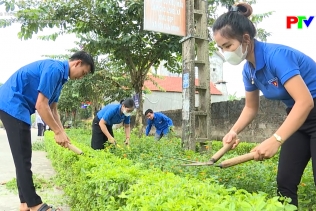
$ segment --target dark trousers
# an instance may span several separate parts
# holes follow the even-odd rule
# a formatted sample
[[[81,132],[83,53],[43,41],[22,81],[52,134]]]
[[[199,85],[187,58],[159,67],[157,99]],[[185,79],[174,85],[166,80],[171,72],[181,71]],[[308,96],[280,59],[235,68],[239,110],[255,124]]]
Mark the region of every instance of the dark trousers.
[[[278,194],[291,198],[292,200],[291,204],[298,206],[298,195],[297,197],[298,186],[301,180],[304,170],[310,159],[312,159],[312,163],[314,179],[314,183],[316,184],[316,106],[311,111],[303,125],[288,139],[284,143],[281,148],[279,160],[277,179]],[[287,109],[287,113],[289,113],[291,109]],[[316,105],[315,100],[314,98],[314,104]]]
[[[96,116],[93,121],[92,124],[92,134],[91,143],[91,147],[96,150],[100,149],[104,149],[104,145],[108,140],[107,136],[103,133],[99,125],[100,119]],[[114,137],[113,131],[112,129],[112,125],[106,125],[107,128],[110,134]]]
[[[44,124],[40,123],[37,123],[38,129],[38,136],[43,136],[44,134]]]
[[[32,177],[31,164],[32,151],[31,136],[30,125],[15,118],[0,110],[0,117],[6,130],[7,135],[9,142],[10,147],[16,169],[16,177],[19,195],[20,201],[22,203],[27,203],[28,207],[36,206],[42,203],[41,199],[36,193],[35,188]]]

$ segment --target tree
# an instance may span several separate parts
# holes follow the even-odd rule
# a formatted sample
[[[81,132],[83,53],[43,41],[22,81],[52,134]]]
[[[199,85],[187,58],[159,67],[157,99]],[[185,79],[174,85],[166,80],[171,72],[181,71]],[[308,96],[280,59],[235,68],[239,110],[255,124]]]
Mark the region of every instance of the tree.
[[[69,81],[64,85],[58,104],[58,109],[60,113],[62,125],[63,124],[64,126],[65,122],[65,121],[70,120],[67,118],[72,117],[71,119],[73,120],[75,127],[76,121],[76,116],[77,112],[80,107],[80,103],[82,102],[78,93],[79,92],[74,91],[73,86],[75,82],[76,81]]]
[[[66,1],[62,0],[39,1],[27,0],[21,1],[7,0],[1,2],[5,4],[7,11],[15,10],[17,21],[22,22],[21,29],[18,35],[20,39],[28,39],[38,32],[46,28],[51,28],[56,27],[60,28],[60,32],[48,36],[42,39],[50,39],[54,40],[59,35],[66,33],[73,33],[80,34],[80,42],[84,49],[95,55],[107,55],[110,62],[116,65],[120,80],[123,75],[130,81],[130,86],[126,86],[125,88],[131,87],[134,93],[142,93],[143,86],[151,67],[159,65],[160,61],[164,60],[171,71],[182,71],[179,67],[175,68],[179,61],[181,50],[180,37],[147,31],[143,30],[143,0],[70,0]],[[217,7],[222,5],[226,6],[234,3],[230,0],[209,0],[210,26],[215,17],[214,15]],[[136,125],[141,127],[142,123],[143,106],[141,103],[136,116]],[[11,20],[5,21],[1,20],[0,26],[4,27],[9,26],[12,22]],[[89,93],[91,94],[102,87],[96,86]],[[210,45],[211,50],[215,50],[214,45]],[[139,94],[140,102],[142,102],[142,94]],[[122,90],[121,86],[116,90]],[[113,70],[111,74],[115,74]]]
[[[147,31],[143,30],[143,0],[131,0],[127,1],[121,0],[98,0],[94,1],[86,0],[71,0],[35,1],[28,0],[19,2],[9,1],[4,1],[7,10],[14,10],[17,6],[16,17],[20,22],[23,21],[19,35],[20,38],[27,39],[31,38],[35,33],[46,28],[60,27],[60,33],[51,35],[49,39],[56,39],[57,36],[64,33],[76,33],[81,35],[81,43],[84,47],[84,49],[95,55],[109,55],[110,60],[120,67],[121,74],[129,78],[134,93],[141,93],[144,82],[151,67],[159,64],[161,60],[165,60],[168,64],[176,62],[176,56],[181,53],[180,37]],[[142,105],[141,103],[136,116],[138,126],[142,125]],[[10,21],[1,24],[5,26],[10,25]],[[140,94],[140,103],[142,100],[142,95]]]

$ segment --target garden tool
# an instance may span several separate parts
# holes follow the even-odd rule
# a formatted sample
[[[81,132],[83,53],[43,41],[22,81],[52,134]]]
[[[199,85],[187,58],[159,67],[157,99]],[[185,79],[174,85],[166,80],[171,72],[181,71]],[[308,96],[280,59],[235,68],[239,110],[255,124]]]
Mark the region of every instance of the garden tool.
[[[114,143],[112,143],[113,146],[120,149],[123,149],[121,145],[119,145],[115,140]]]
[[[229,143],[230,144],[225,145],[219,150],[214,154],[210,160],[211,161],[203,162],[193,162],[189,164],[182,164],[182,166],[205,166],[212,165],[218,161],[223,155],[231,149],[236,142],[236,140],[234,140]]]
[[[254,156],[255,152],[251,152],[240,156],[234,157],[223,161],[219,164],[214,165],[221,168],[225,168],[229,167],[246,162],[254,159]],[[206,162],[195,162],[187,160],[185,160],[192,163],[188,164],[184,164],[182,165],[189,166],[206,166],[215,164],[213,160]]]
[[[256,152],[251,152],[240,156],[234,157],[221,162],[220,164],[219,164],[214,165],[221,168],[225,168],[229,167],[242,163],[249,161],[254,159],[254,156]]]
[[[69,149],[75,153],[79,155],[85,154],[83,152],[83,151],[72,144],[69,143],[68,146]]]
[[[185,159],[174,157],[166,157],[169,159],[174,159],[186,162],[192,163],[196,163],[198,161],[196,161]]]

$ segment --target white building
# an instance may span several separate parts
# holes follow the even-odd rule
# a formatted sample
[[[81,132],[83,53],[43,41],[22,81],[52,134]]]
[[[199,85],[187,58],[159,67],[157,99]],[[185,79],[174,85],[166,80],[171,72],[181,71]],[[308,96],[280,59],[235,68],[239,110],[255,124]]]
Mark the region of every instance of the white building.
[[[163,63],[156,69],[153,68],[152,73],[159,75],[159,78],[155,78],[154,76],[150,76],[150,80],[145,81],[144,89],[150,90],[151,93],[145,95],[144,102],[144,111],[150,108],[156,111],[162,111],[169,110],[182,109],[182,74],[172,73],[167,70],[163,65]],[[228,101],[228,95],[226,85],[226,83],[223,79],[223,64],[225,61],[224,57],[218,52],[215,52],[210,58],[210,73],[211,81],[210,85],[211,103],[223,101]],[[198,104],[198,96],[196,93],[196,107]],[[156,86],[151,80],[156,81],[155,82],[159,87]],[[196,69],[196,78],[198,78],[198,72]]]

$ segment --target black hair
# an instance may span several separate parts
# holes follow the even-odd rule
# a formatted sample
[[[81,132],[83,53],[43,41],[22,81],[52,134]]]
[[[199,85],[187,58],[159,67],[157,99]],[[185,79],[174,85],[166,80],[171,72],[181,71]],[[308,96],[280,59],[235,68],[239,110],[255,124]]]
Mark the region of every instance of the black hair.
[[[213,28],[212,26],[213,33],[219,32],[223,37],[228,38],[236,39],[241,42],[242,42],[244,33],[248,33],[250,37],[250,39],[254,39],[257,33],[256,29],[254,25],[248,18],[252,13],[252,8],[249,4],[245,3],[239,3],[229,8],[229,12],[222,14],[219,18],[218,17],[214,23]]]
[[[83,64],[86,64],[90,66],[90,72],[93,74],[95,70],[95,66],[93,57],[91,55],[84,51],[79,51],[75,53],[69,58],[70,61],[81,60]]]
[[[119,101],[121,102],[119,103],[125,106],[124,107],[128,108],[132,108],[135,107],[135,103],[133,99],[132,98],[128,98],[124,100]]]
[[[152,109],[148,109],[145,111],[145,115],[146,117],[148,113],[153,113],[153,110]]]

